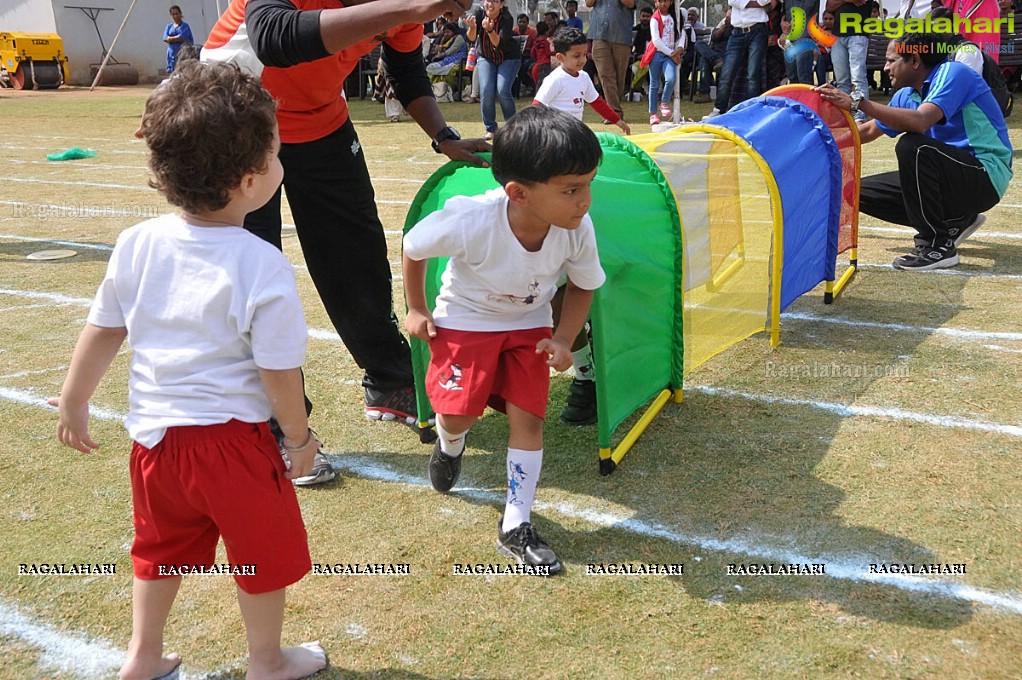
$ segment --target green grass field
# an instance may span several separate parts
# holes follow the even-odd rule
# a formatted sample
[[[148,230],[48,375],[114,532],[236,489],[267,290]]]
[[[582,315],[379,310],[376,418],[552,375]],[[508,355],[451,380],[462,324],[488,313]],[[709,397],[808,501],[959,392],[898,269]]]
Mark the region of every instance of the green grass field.
[[[289,644],[320,638],[332,659],[324,678],[548,678],[772,677],[1022,678],[1022,400],[1018,399],[1022,343],[1015,298],[1022,289],[1022,190],[1016,181],[984,226],[961,250],[962,264],[951,271],[905,274],[888,265],[911,245],[909,230],[862,217],[858,275],[832,306],[822,305],[822,289],[800,298],[781,321],[781,347],[771,350],[765,334],[756,335],[701,366],[688,377],[684,404],[669,404],[611,477],[598,476],[596,428],[569,429],[555,422],[570,380],[553,380],[544,469],[534,519],[567,566],[562,578],[455,575],[455,564],[507,564],[493,546],[503,500],[506,420],[492,413],[474,429],[459,488],[449,496],[435,494],[424,477],[429,450],[407,428],[363,419],[359,371],[335,335],[310,281],[293,229],[285,231],[285,254],[294,262],[311,332],[306,387],[316,406],[312,420],[344,481],[299,492],[314,563],[408,563],[409,576],[309,575],[290,590],[284,637]],[[131,517],[127,436],[118,420],[127,411],[125,350],[94,397],[93,432],[104,448],[89,457],[59,446],[54,435],[56,416],[44,400],[56,393],[118,231],[168,208],[148,185],[144,144],[132,139],[147,89],[0,93],[5,132],[0,160],[0,399],[0,678],[114,677],[130,635]],[[353,101],[352,114],[370,163],[395,273],[395,300],[402,311],[399,235],[410,200],[442,161],[413,122],[387,123],[380,104]],[[246,647],[230,576],[187,577],[167,629],[167,650],[182,653],[188,678],[242,678]],[[683,576],[586,576],[586,564],[684,563]],[[729,575],[729,564],[824,563],[826,576]],[[19,575],[19,564],[113,563],[117,574],[92,576]],[[965,564],[965,573],[914,577],[868,574],[869,563]],[[863,175],[894,169],[893,141],[883,139],[864,148]],[[468,136],[483,133],[477,105],[443,104],[450,122]],[[45,155],[74,145],[98,150],[92,159],[48,164]],[[69,247],[77,256],[51,262],[27,260],[30,252]],[[625,115],[644,133],[645,103],[628,103]],[[710,108],[684,103],[683,114],[696,119]],[[1018,116],[1010,121],[1013,142],[1022,145]],[[595,130],[614,129],[587,117]]]

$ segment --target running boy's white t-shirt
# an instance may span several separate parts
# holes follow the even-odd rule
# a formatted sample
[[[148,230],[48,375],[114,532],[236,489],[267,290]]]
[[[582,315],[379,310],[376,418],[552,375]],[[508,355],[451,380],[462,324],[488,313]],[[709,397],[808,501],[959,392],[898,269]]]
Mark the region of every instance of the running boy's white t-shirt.
[[[132,352],[129,373],[129,413],[125,424],[132,438],[150,449],[162,439],[168,426],[219,424],[235,419],[245,422],[265,422],[272,411],[257,369],[284,370],[300,367],[305,361],[307,331],[291,265],[277,248],[239,227],[196,227],[176,215],[163,215],[121,232],[89,313],[87,322],[104,328],[126,327]]]
[[[589,75],[584,71],[580,71],[578,75],[574,76],[564,71],[562,67],[558,65],[543,81],[534,98],[538,102],[555,109],[569,114],[582,121],[585,104],[595,101],[599,95]]]
[[[577,229],[570,230],[552,226],[539,251],[528,252],[513,234],[507,217],[508,199],[502,187],[479,196],[450,198],[444,207],[423,219],[404,236],[404,253],[416,261],[439,256],[450,258],[441,280],[442,284],[433,315],[437,327],[470,331],[500,331],[552,327],[551,301],[563,272],[579,289],[596,290],[606,278],[599,261],[594,230],[590,217],[586,215]]]

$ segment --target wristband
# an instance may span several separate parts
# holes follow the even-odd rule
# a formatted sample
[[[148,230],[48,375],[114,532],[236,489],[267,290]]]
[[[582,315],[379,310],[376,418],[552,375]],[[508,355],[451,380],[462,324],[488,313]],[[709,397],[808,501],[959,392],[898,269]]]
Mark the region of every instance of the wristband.
[[[300,446],[288,446],[286,436],[282,441],[282,445],[285,451],[290,452],[298,452],[308,447],[315,440],[313,431],[309,428],[306,440]]]

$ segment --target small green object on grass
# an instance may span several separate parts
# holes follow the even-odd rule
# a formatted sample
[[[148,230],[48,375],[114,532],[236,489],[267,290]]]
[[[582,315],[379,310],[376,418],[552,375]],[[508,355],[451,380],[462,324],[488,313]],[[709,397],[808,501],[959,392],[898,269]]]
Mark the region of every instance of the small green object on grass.
[[[77,147],[72,147],[60,152],[49,154],[47,156],[47,161],[60,161],[80,159],[96,156],[98,152],[91,149],[84,149]]]

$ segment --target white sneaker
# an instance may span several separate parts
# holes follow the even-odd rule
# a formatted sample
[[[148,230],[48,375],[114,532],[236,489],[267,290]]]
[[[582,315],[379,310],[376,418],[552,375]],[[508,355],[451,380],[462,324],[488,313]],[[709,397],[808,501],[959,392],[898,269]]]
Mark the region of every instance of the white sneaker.
[[[702,117],[701,121],[706,121],[716,117],[723,113],[717,108],[713,108],[708,114]]]
[[[963,242],[980,228],[985,221],[985,217],[983,214],[979,214],[973,222],[962,228],[958,235],[955,237],[954,242],[956,248],[960,247]]]

